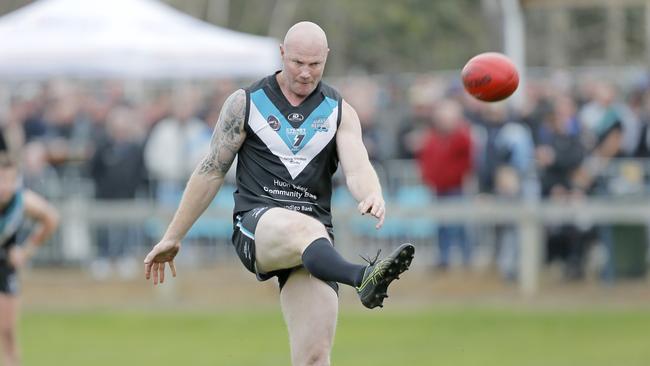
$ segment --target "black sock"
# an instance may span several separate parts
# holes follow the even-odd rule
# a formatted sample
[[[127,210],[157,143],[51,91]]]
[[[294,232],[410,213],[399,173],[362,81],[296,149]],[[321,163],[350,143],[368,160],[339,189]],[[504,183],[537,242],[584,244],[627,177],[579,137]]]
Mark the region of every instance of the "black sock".
[[[303,266],[315,277],[324,281],[333,281],[356,287],[360,285],[366,266],[351,263],[345,260],[335,249],[328,239],[324,238],[319,238],[312,242],[304,251],[302,255]]]

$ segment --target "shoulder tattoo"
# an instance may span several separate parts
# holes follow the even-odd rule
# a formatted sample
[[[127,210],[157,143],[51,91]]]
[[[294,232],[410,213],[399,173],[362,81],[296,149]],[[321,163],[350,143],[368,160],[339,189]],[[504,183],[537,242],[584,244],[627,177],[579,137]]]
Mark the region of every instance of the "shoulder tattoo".
[[[246,111],[246,95],[244,90],[240,89],[230,95],[223,105],[211,139],[209,152],[202,161],[197,172],[202,175],[208,175],[217,178],[225,176],[233,161],[246,136],[244,128],[245,115]]]

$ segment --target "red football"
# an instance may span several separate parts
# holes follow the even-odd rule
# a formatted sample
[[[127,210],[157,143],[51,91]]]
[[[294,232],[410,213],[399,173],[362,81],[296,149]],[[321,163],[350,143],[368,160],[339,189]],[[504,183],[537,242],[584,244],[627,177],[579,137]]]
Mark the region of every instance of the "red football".
[[[468,93],[480,100],[488,102],[493,102],[502,100],[508,97],[517,89],[519,81],[519,76],[516,67],[509,58],[502,54],[494,52],[486,52],[478,55],[470,59],[466,64],[462,70],[461,75],[464,86]]]

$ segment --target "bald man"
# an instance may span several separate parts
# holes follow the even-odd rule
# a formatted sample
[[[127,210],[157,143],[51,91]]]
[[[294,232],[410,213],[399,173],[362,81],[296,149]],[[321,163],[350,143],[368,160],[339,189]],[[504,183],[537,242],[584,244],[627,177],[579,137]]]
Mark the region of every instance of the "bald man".
[[[334,89],[321,81],[329,50],[325,33],[317,24],[302,21],[290,28],[280,48],[283,66],[281,71],[262,79],[245,89],[235,91],[225,102],[213,134],[210,151],[191,176],[178,209],[163,238],[145,258],[145,276],[155,284],[164,282],[166,263],[175,277],[174,258],[180,248],[182,238],[213,199],[222,184],[227,171],[237,155],[237,189],[235,193],[233,244],[244,266],[262,281],[277,276],[279,281],[281,306],[289,331],[293,365],[328,365],[338,310],[338,282],[355,287],[364,306],[371,308],[382,306],[389,284],[408,268],[414,255],[414,246],[405,243],[381,260],[370,260],[364,265],[347,262],[334,248],[330,205],[332,190],[332,177],[340,160],[349,190],[358,202],[358,210],[377,219],[376,228],[382,227],[385,216],[385,205],[380,184],[361,139],[361,127],[356,112]]]

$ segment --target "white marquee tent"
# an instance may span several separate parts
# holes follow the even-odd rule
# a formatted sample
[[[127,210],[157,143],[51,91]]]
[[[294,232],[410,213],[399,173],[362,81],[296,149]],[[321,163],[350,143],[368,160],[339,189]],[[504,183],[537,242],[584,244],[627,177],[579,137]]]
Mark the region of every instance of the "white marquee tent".
[[[155,0],[40,0],[0,18],[0,78],[9,79],[42,78],[57,76],[69,76],[91,78],[181,78],[214,77],[249,77],[260,76],[271,72],[279,66],[278,40],[241,33],[214,26],[189,16]]]

